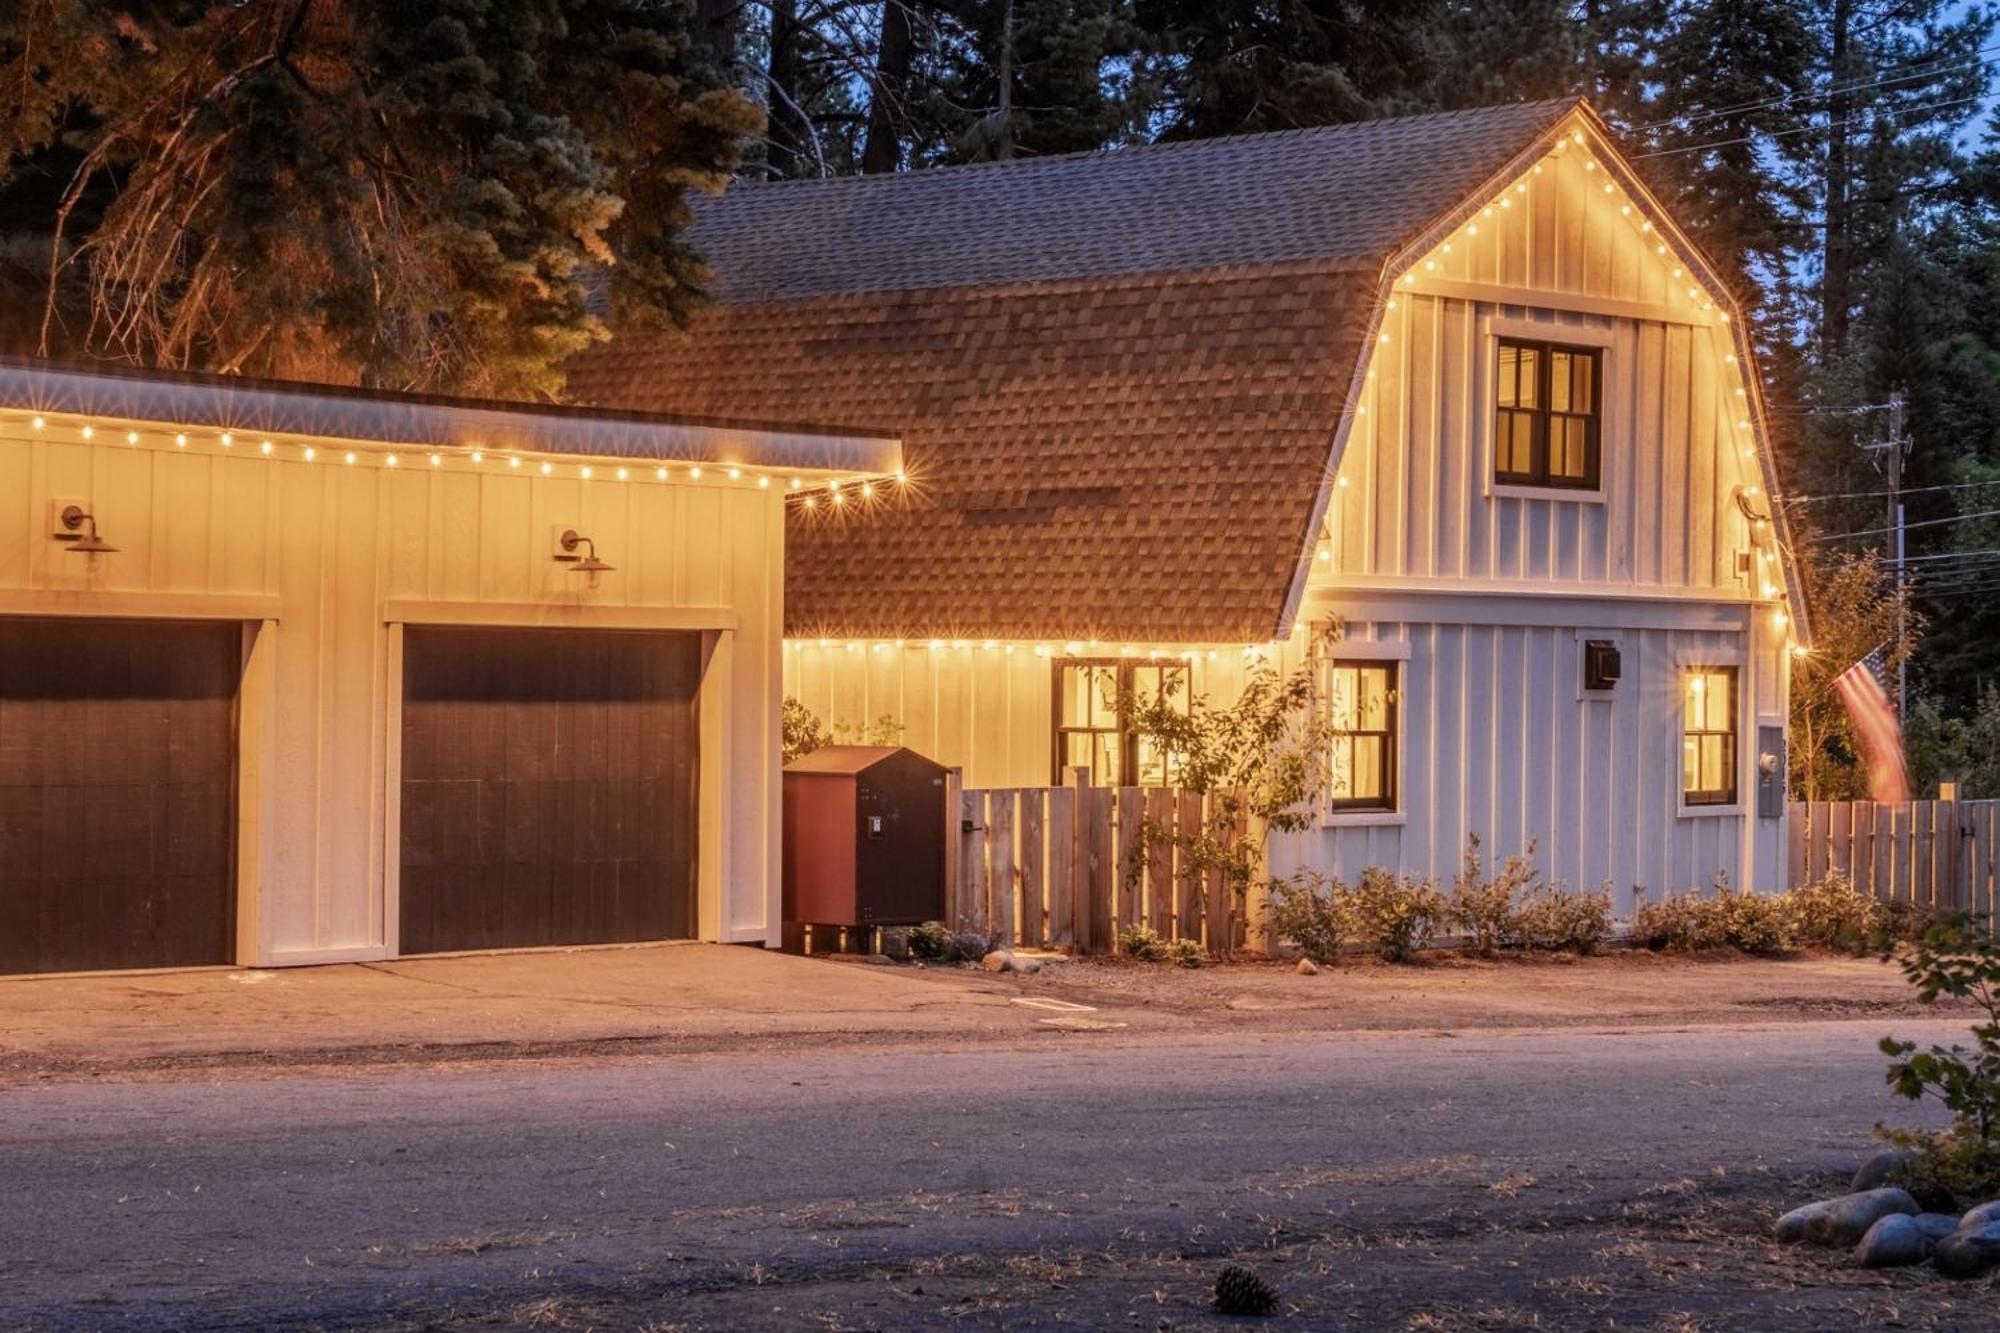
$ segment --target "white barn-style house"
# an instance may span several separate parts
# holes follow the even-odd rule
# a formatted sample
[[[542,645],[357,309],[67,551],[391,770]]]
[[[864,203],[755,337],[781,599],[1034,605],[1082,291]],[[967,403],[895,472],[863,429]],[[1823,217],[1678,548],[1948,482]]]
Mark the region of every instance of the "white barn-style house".
[[[686,938],[777,943],[779,936],[778,816],[783,510],[794,488],[892,477],[902,464],[894,438],[101,369],[0,361],[0,974],[218,964],[284,965],[487,948]]]
[[[904,438],[910,488],[855,522],[858,503],[793,511],[786,577],[785,689],[836,726],[894,720],[907,743],[984,787],[1049,785],[1080,764],[1099,782],[1158,784],[1170,776],[1103,703],[1106,679],[1147,690],[1175,677],[1195,699],[1229,700],[1251,661],[1298,665],[1317,629],[1338,627],[1319,692],[1337,730],[1334,790],[1312,829],[1276,846],[1273,868],[1389,866],[1448,877],[1472,834],[1497,856],[1533,845],[1549,877],[1628,893],[1782,884],[1788,663],[1806,632],[1785,545],[1758,379],[1737,303],[1582,102],[1570,100],[901,175],[741,186],[702,208],[692,243],[713,263],[715,301],[683,340],[621,336],[581,358],[572,383],[585,400],[647,410],[784,422],[863,422]]]

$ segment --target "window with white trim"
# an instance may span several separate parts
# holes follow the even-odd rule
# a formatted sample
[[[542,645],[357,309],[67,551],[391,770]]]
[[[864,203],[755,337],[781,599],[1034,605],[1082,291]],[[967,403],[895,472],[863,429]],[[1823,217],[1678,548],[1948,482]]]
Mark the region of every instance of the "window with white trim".
[[[1331,735],[1328,778],[1328,806],[1334,812],[1395,811],[1399,722],[1398,663],[1392,661],[1335,659],[1327,663],[1323,680]]]

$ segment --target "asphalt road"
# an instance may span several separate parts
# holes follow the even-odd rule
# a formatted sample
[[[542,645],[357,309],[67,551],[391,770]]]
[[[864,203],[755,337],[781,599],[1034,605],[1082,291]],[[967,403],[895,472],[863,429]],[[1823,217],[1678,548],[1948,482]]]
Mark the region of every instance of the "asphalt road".
[[[1883,1091],[1878,1023],[1506,1037],[1135,1041],[1116,1035],[1057,1034],[1023,1047],[686,1056],[570,1065],[457,1066],[189,1081],[45,1082],[0,1089],[0,1328],[909,1327],[1196,1327],[1216,1269],[1243,1256],[1277,1278],[1295,1324],[1372,1327],[1508,1311],[1550,1327],[1632,1327],[1691,1311],[1699,1327],[1837,1327],[1866,1315],[1878,1289],[1819,1284],[1819,1297],[1776,1296],[1758,1235],[1772,1209],[1851,1166],[1874,1121],[1912,1115]],[[1956,1292],[1934,1284],[1886,1294],[1916,1327],[1960,1327]],[[1706,1255],[1706,1274],[1758,1264],[1752,1285],[1679,1276],[1679,1246]],[[1905,1036],[1946,1036],[1953,1025],[1897,1022]]]

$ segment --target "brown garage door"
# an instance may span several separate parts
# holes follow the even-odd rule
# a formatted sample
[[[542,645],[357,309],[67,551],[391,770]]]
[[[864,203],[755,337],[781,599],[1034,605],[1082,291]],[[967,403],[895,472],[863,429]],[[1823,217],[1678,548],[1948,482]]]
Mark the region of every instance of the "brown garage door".
[[[405,631],[399,944],[403,953],[681,938],[695,934],[694,892],[699,636],[693,633],[416,628]]]
[[[0,974],[226,963],[233,957],[233,768],[235,700],[241,660],[241,627],[235,624],[0,618]]]

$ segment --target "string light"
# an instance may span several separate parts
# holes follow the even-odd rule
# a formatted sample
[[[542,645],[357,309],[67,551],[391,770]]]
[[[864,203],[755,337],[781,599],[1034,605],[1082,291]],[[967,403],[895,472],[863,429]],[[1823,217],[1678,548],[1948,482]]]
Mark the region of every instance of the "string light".
[[[470,461],[475,464],[483,463],[484,456],[483,452],[475,450],[470,455]]]
[[[663,466],[655,468],[655,474],[656,480],[663,482],[668,479],[668,469]]]
[[[86,424],[81,429],[81,437],[86,440],[93,438],[94,434],[94,428]]]
[[[32,427],[37,430],[43,429],[45,425],[44,418],[38,415],[32,418]]]
[[[221,446],[226,449],[232,448],[234,442],[232,434],[225,432],[219,437]]]
[[[316,452],[313,447],[307,446],[302,451],[302,456],[303,460],[309,463],[315,460],[316,456]]]
[[[433,452],[428,457],[430,465],[434,468],[441,467],[443,460],[440,454]]]
[[[344,464],[351,465],[357,463],[357,453],[350,451],[344,455]]]
[[[398,466],[399,459],[397,455],[392,453],[387,455],[384,461],[386,466],[392,468]]]
[[[260,441],[260,452],[265,456],[269,456],[273,453],[274,447],[273,443],[268,440]]]
[[[139,441],[139,433],[136,431],[128,431],[126,435],[126,442],[130,445],[136,445]]]
[[[174,438],[174,442],[177,448],[185,449],[188,442],[188,436],[184,433],[177,433]],[[39,426],[39,417],[36,422]]]
[[[627,468],[621,466],[616,469],[615,475],[617,480],[624,481],[628,479],[629,473]]]
[[[587,480],[591,479],[593,475],[593,470],[589,465],[580,466],[579,473],[582,479]],[[547,470],[549,465],[545,464],[543,469]]]

